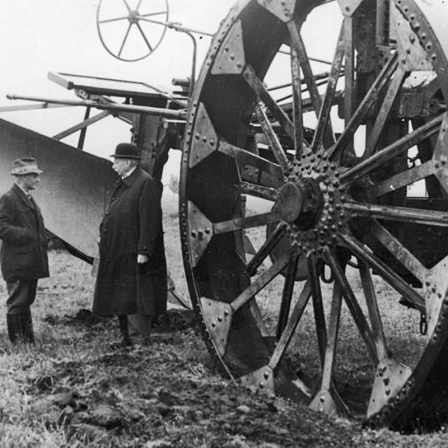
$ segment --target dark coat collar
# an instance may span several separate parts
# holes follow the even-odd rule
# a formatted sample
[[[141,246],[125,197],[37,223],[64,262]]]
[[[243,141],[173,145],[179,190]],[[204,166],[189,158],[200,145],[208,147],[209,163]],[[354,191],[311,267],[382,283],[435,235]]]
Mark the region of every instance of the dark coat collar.
[[[118,183],[119,185],[122,184],[126,187],[128,188],[131,186],[142,170],[140,166],[137,166],[135,170],[127,177],[124,179],[119,179]]]
[[[11,189],[20,199],[26,206],[32,209],[33,209],[33,206],[30,201],[27,197],[26,193],[24,192],[22,188],[21,188],[16,184],[14,184]]]

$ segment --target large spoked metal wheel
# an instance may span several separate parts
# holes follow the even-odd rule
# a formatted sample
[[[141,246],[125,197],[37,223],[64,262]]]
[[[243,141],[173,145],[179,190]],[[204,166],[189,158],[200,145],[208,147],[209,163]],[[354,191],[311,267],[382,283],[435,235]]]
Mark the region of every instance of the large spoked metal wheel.
[[[382,424],[404,429],[417,425],[436,425],[448,416],[447,292],[448,280],[448,170],[448,148],[446,102],[448,95],[448,50],[447,3],[410,0],[342,0],[328,3],[322,0],[249,0],[238,3],[230,12],[213,41],[191,102],[182,161],[180,213],[184,261],[192,299],[210,351],[227,374],[260,391],[289,395],[322,412],[353,415],[373,425]]]
[[[168,0],[100,0],[97,10],[97,28],[100,39],[104,47],[111,55],[120,60],[130,62],[142,60],[150,55],[160,44],[165,34],[169,18]]]

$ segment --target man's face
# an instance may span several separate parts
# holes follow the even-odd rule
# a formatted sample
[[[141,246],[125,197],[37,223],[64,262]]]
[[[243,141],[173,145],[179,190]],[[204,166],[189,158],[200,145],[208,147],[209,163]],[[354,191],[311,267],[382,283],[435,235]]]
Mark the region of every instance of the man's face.
[[[22,188],[26,191],[30,191],[37,190],[39,182],[40,182],[40,178],[39,174],[31,173],[21,176],[20,177],[20,184]]]
[[[113,167],[112,167],[117,173],[120,177],[127,174],[130,170],[130,161],[126,159],[119,158],[115,158],[114,160]]]

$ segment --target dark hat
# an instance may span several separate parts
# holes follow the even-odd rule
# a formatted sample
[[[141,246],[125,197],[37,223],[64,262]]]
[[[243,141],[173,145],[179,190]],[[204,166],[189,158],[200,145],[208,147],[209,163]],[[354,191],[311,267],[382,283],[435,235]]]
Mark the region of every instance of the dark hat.
[[[136,159],[138,160],[142,158],[140,154],[140,152],[138,148],[135,144],[129,143],[121,143],[116,146],[115,154],[111,155],[111,157],[118,158],[132,159]]]
[[[37,163],[35,158],[27,157],[25,158],[21,158],[14,160],[10,174],[16,176],[20,175],[24,175],[33,173],[36,174],[40,174],[44,172],[38,168]]]

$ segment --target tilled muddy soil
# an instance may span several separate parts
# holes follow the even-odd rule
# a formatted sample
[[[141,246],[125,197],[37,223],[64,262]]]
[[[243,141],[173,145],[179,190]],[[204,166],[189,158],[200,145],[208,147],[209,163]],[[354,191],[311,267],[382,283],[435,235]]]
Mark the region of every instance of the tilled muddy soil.
[[[64,428],[68,444],[78,441],[88,446],[140,447],[353,447],[363,446],[360,426],[347,420],[330,418],[280,398],[257,395],[220,376],[213,365],[200,337],[196,332],[193,317],[189,314],[173,312],[156,326],[149,347],[135,344],[133,348],[117,348],[118,332],[115,319],[94,320],[86,309],[74,316],[61,319],[47,318],[52,325],[73,325],[79,327],[79,345],[86,345],[79,360],[68,359],[55,361],[43,375],[28,378],[28,392],[33,397],[27,411],[31,419],[42,421],[49,429],[58,426]]]

